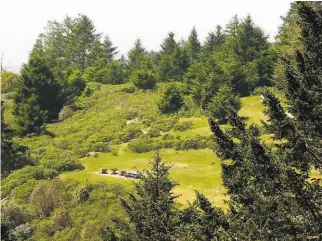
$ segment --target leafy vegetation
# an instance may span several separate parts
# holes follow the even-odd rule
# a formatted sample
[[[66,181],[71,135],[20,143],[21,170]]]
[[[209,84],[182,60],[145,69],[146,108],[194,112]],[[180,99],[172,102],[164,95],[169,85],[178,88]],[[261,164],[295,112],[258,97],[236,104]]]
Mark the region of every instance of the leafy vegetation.
[[[74,18],[66,17],[63,22],[51,21],[34,45],[27,64],[22,68],[20,75],[2,72],[4,101],[1,106],[1,146],[2,240],[249,240],[321,240],[321,133],[322,115],[321,102],[322,4],[299,2],[293,3],[277,37],[277,43],[269,43],[265,34],[248,15],[244,20],[235,16],[225,28],[217,26],[215,32],[210,32],[204,43],[200,43],[195,26],[186,41],[177,42],[172,32],[163,40],[160,52],[147,51],[138,38],[126,57],[116,58],[117,50],[109,38],[97,32],[92,21],[85,14]],[[127,172],[140,180],[130,180],[122,175]],[[153,160],[148,161],[154,151]]]

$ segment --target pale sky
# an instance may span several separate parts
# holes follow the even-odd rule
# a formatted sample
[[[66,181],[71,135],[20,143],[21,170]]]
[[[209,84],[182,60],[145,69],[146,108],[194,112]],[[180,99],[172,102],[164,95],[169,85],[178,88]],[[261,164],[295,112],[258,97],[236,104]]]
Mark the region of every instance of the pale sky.
[[[290,6],[290,0],[267,0],[263,1],[255,0],[216,0],[157,0],[50,0],[0,0],[1,4],[0,21],[0,54],[3,53],[3,59],[4,67],[10,71],[18,72],[22,64],[27,62],[29,53],[38,36],[44,29],[48,20],[55,20],[62,21],[66,15],[74,17],[79,13],[88,15],[95,25],[98,31],[108,35],[121,54],[126,54],[133,46],[135,39],[140,38],[146,50],[159,50],[161,41],[166,37],[169,31],[174,31],[176,39],[187,38],[193,26],[196,27],[200,40],[203,41],[209,31],[214,30],[216,25],[226,25],[235,14],[243,18],[250,14],[256,24],[260,26],[272,41],[282,21],[280,16],[285,16]]]

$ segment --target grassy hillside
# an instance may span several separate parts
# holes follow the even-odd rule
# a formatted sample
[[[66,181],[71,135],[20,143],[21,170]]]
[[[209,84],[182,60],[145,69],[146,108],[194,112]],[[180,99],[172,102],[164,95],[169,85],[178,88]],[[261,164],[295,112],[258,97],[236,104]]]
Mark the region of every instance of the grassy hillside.
[[[186,205],[188,200],[192,201],[195,195],[195,190],[202,192],[217,205],[221,206],[225,197],[220,175],[221,170],[219,160],[209,147],[211,147],[211,133],[205,116],[196,114],[201,112],[195,106],[187,104],[184,112],[171,116],[159,114],[156,103],[165,85],[160,85],[156,91],[134,91],[130,85],[103,85],[95,83],[90,86],[89,96],[82,96],[76,101],[77,109],[69,112],[69,117],[60,122],[48,125],[47,129],[51,134],[20,139],[19,142],[29,147],[32,157],[39,163],[47,167],[63,170],[65,164],[71,161],[80,161],[86,169],[70,172],[65,172],[61,175],[63,179],[75,179],[80,181],[116,183],[130,187],[131,181],[122,178],[98,175],[100,168],[117,168],[121,170],[142,170],[148,166],[148,161],[153,155],[153,151],[148,149],[142,153],[136,153],[129,147],[136,142],[138,147],[151,144],[165,146],[170,145],[171,148],[164,148],[161,152],[165,161],[173,165],[171,172],[173,179],[181,184],[175,191],[182,196],[178,199],[181,204]],[[245,117],[247,124],[258,123],[266,117],[262,114],[263,109],[258,96],[249,96],[241,99],[242,105],[240,115]],[[176,126],[189,122],[191,126],[186,130],[179,131]],[[89,152],[97,152],[99,157],[87,157]],[[140,140],[145,140],[142,145]]]

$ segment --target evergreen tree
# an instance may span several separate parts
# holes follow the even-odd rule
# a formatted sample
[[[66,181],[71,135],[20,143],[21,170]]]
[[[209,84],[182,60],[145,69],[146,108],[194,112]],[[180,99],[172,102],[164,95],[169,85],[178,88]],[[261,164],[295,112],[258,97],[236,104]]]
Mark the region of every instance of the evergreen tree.
[[[8,127],[4,121],[3,116],[4,106],[2,100],[1,105],[1,178],[3,178],[7,176],[10,172],[14,170],[19,169],[28,164],[33,164],[32,161],[27,154],[27,148],[23,146],[17,145],[13,140],[10,133],[11,131]]]
[[[178,226],[178,211],[175,207],[174,201],[177,196],[173,195],[173,188],[178,184],[169,178],[169,168],[161,159],[159,151],[157,151],[150,164],[150,170],[147,170],[141,173],[141,180],[134,183],[135,187],[135,195],[131,193],[128,201],[122,200],[122,205],[129,219],[129,224],[126,223],[120,220],[115,220],[115,224],[118,228],[117,233],[108,227],[103,228],[101,234],[103,240],[129,240],[160,241],[158,240],[170,241],[174,239],[176,230]]]
[[[166,55],[171,55],[173,54],[175,49],[178,45],[175,40],[174,38],[174,34],[173,32],[169,32],[168,35],[168,37],[164,39],[161,45],[161,53],[160,51],[161,56]]]
[[[68,36],[69,40],[67,47],[72,50],[72,54],[71,58],[72,62],[75,66],[77,68],[83,73],[86,67],[92,66],[96,59],[90,58],[93,48],[94,43],[100,38],[100,34],[97,34],[95,27],[92,21],[85,15],[80,15],[75,21],[71,34]]]
[[[37,52],[36,54],[30,56],[28,63],[23,68],[21,72],[22,79],[19,83],[14,98],[14,102],[13,113],[16,117],[17,131],[21,134],[26,134],[39,131],[41,126],[45,123],[57,118],[59,110],[61,109],[62,105],[60,98],[60,86],[56,81],[46,62],[45,57],[41,57]]]
[[[216,32],[210,32],[206,38],[203,48],[203,51],[206,56],[208,56],[212,54],[214,50],[217,50],[224,44],[225,40],[225,35],[223,31],[222,32],[222,27],[219,25],[217,25],[216,28]]]
[[[139,39],[137,39],[134,44],[135,44],[134,48],[131,49],[128,54],[128,64],[130,71],[135,71],[133,70],[138,69],[141,67],[141,63],[144,58],[146,55],[146,51],[144,47],[142,47],[141,40]]]
[[[166,114],[169,113],[173,113],[178,111],[183,105],[184,104],[182,95],[180,87],[175,83],[171,83],[164,92],[160,100],[157,104],[158,104],[158,107],[161,112]]]
[[[116,54],[118,53],[117,48],[118,47],[113,46],[113,44],[110,40],[108,36],[106,36],[102,44],[102,50],[104,61],[107,64],[114,60]]]
[[[185,44],[185,48],[187,49],[190,59],[192,60],[196,59],[199,54],[201,50],[201,45],[199,40],[198,39],[197,31],[196,30],[194,26],[189,36],[187,43]]]
[[[234,111],[230,112],[229,120],[233,128],[230,133],[222,131],[218,124],[210,119],[210,127],[215,136],[216,152],[221,159],[223,184],[227,189],[230,196],[229,209],[227,216],[230,226],[229,230],[240,240],[244,240],[255,237],[259,240],[320,240],[322,228],[321,204],[322,196],[321,179],[311,179],[311,168],[315,167],[318,171],[321,167],[321,126],[322,122],[321,83],[321,55],[322,47],[321,42],[322,30],[321,26],[322,20],[322,8],[315,8],[305,2],[300,2],[295,4],[299,17],[299,25],[301,29],[301,41],[303,45],[303,51],[296,51],[296,68],[285,60],[285,93],[288,103],[288,109],[294,117],[289,117],[277,98],[267,90],[264,93],[264,103],[267,108],[266,113],[269,118],[269,123],[264,123],[268,133],[273,134],[275,139],[285,141],[278,144],[273,148],[262,143],[260,139],[260,130],[253,124],[247,129],[245,124]]]

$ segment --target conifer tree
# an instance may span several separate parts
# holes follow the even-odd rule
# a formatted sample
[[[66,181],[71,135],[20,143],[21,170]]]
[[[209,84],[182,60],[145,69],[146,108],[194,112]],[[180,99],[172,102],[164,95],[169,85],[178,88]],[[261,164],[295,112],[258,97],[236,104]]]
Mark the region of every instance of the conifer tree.
[[[185,48],[187,49],[190,59],[192,60],[196,59],[201,50],[201,45],[199,39],[198,41],[198,37],[197,32],[195,27],[194,26],[189,36],[187,43],[185,44]]]
[[[222,27],[219,25],[217,25],[216,28],[216,32],[209,32],[208,36],[207,36],[203,47],[203,51],[206,56],[208,56],[212,54],[214,50],[217,50],[224,44],[225,40],[225,35],[223,31],[222,32]]]
[[[14,102],[13,113],[16,117],[17,131],[23,135],[34,132],[38,132],[43,124],[57,118],[59,110],[61,109],[62,105],[60,98],[60,87],[53,75],[46,62],[45,57],[40,56],[37,52],[33,52],[29,59],[28,63],[23,68],[21,72],[22,79],[19,83],[14,98]]]
[[[121,220],[115,220],[115,226],[118,227],[118,231],[113,231],[113,229],[108,227],[103,228],[101,236],[103,240],[125,240],[160,241],[158,240],[171,241],[174,239],[176,230],[178,226],[178,211],[175,207],[174,201],[176,197],[173,193],[173,188],[178,184],[169,178],[169,167],[161,159],[159,151],[156,151],[155,155],[150,163],[150,170],[147,170],[141,173],[141,181],[134,183],[135,189],[135,194],[130,194],[130,198],[129,201],[122,200],[121,203],[129,219],[129,225]]]
[[[178,45],[175,40],[174,38],[174,34],[173,32],[169,32],[168,35],[168,37],[164,39],[161,45],[161,56],[166,55],[171,55],[173,54],[175,49]]]
[[[260,240],[296,240],[321,239],[322,223],[322,196],[321,179],[311,179],[311,168],[315,167],[319,171],[321,167],[321,109],[321,82],[321,55],[322,47],[321,43],[322,29],[322,12],[321,8],[314,8],[310,3],[300,2],[295,4],[299,17],[299,25],[301,29],[301,41],[304,47],[302,51],[296,51],[296,66],[292,66],[289,62],[285,60],[285,87],[284,91],[287,99],[288,109],[292,116],[287,115],[279,100],[267,90],[264,91],[264,103],[267,108],[266,112],[270,121],[264,125],[268,133],[273,134],[275,139],[285,141],[278,144],[273,148],[262,143],[260,139],[260,131],[254,124],[247,129],[245,124],[232,109],[229,118],[233,128],[230,133],[224,132],[215,121],[210,120],[210,127],[215,136],[216,151],[222,162],[222,180],[230,196],[228,218],[230,225],[230,230],[239,240],[244,240],[250,237]]]

